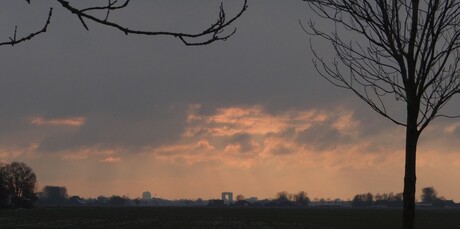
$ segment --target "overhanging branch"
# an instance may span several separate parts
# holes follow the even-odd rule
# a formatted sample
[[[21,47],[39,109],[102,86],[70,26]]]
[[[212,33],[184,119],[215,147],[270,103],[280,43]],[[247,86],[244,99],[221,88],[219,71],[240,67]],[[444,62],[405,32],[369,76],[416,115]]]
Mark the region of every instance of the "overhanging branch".
[[[111,21],[109,21],[108,16],[110,12],[124,8],[129,4],[129,0],[127,0],[122,4],[118,6],[114,5],[116,1],[114,2],[109,1],[108,5],[99,7],[93,7],[81,9],[78,9],[70,5],[69,1],[63,0],[56,0],[65,8],[77,16],[81,22],[85,29],[89,30],[85,19],[93,22],[117,29],[127,35],[132,34],[136,35],[157,36],[168,36],[180,39],[185,45],[192,46],[204,45],[219,41],[226,40],[236,32],[235,28],[229,34],[223,35],[224,30],[244,13],[248,7],[247,0],[245,0],[242,8],[236,15],[228,20],[222,3],[221,3],[219,16],[216,22],[201,32],[195,33],[170,32],[168,31],[155,31],[139,30],[133,29]],[[106,17],[102,19],[90,14],[91,11],[99,11],[101,10],[106,10],[107,12]],[[205,39],[200,41],[189,41],[201,38]]]
[[[218,19],[207,28],[200,32],[194,33],[175,32],[165,31],[157,31],[139,30],[130,28],[109,20],[110,13],[114,11],[120,10],[128,6],[131,0],[125,0],[119,4],[117,0],[108,0],[107,5],[100,6],[96,6],[80,9],[74,7],[66,0],[56,0],[65,9],[76,15],[85,29],[89,30],[89,27],[86,21],[89,21],[109,27],[117,29],[127,35],[131,34],[135,35],[158,36],[167,36],[176,38],[186,45],[189,46],[198,46],[210,44],[217,41],[224,41],[236,33],[236,28],[232,29],[228,32],[224,31],[233,23],[248,9],[248,0],[244,0],[242,8],[231,18],[227,18],[227,16],[222,3],[221,3],[219,11]],[[30,40],[40,34],[46,32],[51,21],[53,8],[50,8],[47,19],[44,26],[41,29],[26,36],[20,37],[18,35],[18,28],[16,25],[13,35],[8,39],[10,41],[0,42],[0,46],[4,46],[9,45],[13,46],[20,43]],[[100,18],[90,13],[99,11],[105,11],[105,16]],[[24,0],[30,4],[31,0]]]
[[[50,8],[49,11],[47,19],[44,26],[41,29],[26,36],[17,38],[19,37],[17,35],[18,30],[17,26],[15,26],[15,30],[12,37],[9,38],[9,41],[0,43],[0,46],[5,46],[9,45],[13,46],[20,43],[30,40],[36,36],[47,31],[48,27],[48,26],[51,22],[52,12],[53,12],[53,8]],[[26,1],[30,3],[30,0]]]

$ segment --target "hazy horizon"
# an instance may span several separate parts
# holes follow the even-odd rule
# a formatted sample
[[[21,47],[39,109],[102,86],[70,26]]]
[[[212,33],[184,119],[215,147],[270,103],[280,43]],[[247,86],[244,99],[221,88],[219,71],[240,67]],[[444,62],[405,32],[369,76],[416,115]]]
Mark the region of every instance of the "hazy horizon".
[[[294,192],[306,191],[310,197],[351,199],[355,194],[367,192],[377,193],[402,192],[404,171],[404,129],[381,117],[349,91],[336,88],[318,75],[312,63],[313,56],[309,46],[310,37],[302,31],[298,21],[316,20],[319,26],[324,26],[303,1],[252,0],[246,13],[234,25],[238,32],[228,40],[201,47],[186,47],[179,40],[163,37],[126,36],[115,30],[88,23],[90,31],[85,30],[78,19],[52,1],[45,2],[7,1],[1,3],[0,41],[8,40],[17,24],[19,34],[24,35],[43,25],[49,7],[55,7],[49,31],[28,42],[12,47],[1,47],[0,105],[0,162],[23,161],[35,171],[40,189],[47,185],[66,186],[71,196],[94,197],[101,195],[118,195],[137,196],[149,190],[154,196],[171,199],[219,198],[222,191],[262,198],[273,197],[280,191]],[[417,198],[422,187],[432,186],[445,198],[460,202],[460,119],[437,119],[424,131],[419,142],[417,160]],[[219,1],[133,1],[123,15],[112,15],[120,22],[138,28],[177,31],[200,31],[217,19]],[[322,41],[314,39],[314,46],[329,58],[332,53],[330,47]],[[243,1],[223,1],[230,16],[242,5]],[[450,114],[460,114],[457,95],[444,110]],[[404,107],[396,103],[388,110],[399,117],[404,117]]]

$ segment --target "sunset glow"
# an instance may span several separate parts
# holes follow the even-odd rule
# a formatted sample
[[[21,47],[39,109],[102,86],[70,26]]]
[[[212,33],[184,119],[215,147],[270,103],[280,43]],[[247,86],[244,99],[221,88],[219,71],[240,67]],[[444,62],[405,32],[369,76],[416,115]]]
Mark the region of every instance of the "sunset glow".
[[[178,40],[163,37],[125,36],[113,30],[88,23],[90,31],[85,32],[77,18],[56,9],[54,27],[44,35],[23,45],[1,48],[0,99],[0,161],[7,163],[18,161],[28,164],[36,172],[39,192],[46,185],[65,186],[70,194],[85,197],[125,195],[135,199],[147,190],[155,197],[175,199],[220,198],[221,192],[228,191],[248,197],[272,198],[280,191],[294,192],[305,191],[310,198],[351,199],[357,193],[398,193],[403,191],[405,129],[379,115],[351,91],[335,87],[318,74],[312,61],[313,55],[309,47],[309,38],[298,24],[309,21],[314,14],[304,1],[250,0],[249,12],[235,22],[236,34],[228,40],[201,47],[186,47]],[[432,122],[421,135],[417,153],[417,197],[422,187],[432,186],[445,198],[460,202],[460,119],[440,118]],[[196,7],[197,2],[157,1],[151,5],[155,13],[146,13],[147,1],[133,1],[128,12],[139,12],[139,17],[127,17],[126,24],[141,28],[181,31],[199,31],[215,21],[219,2],[205,0],[206,7]],[[18,24],[18,33],[27,34],[29,30],[43,25],[35,19],[47,14],[49,7],[60,8],[47,1],[34,1],[35,5],[10,1],[3,5],[24,4],[2,14],[6,19],[0,21],[4,41]],[[403,102],[388,96],[386,110],[400,120],[404,120],[406,109]],[[447,115],[460,115],[459,99],[455,97],[443,110]],[[326,58],[334,59],[333,49],[319,41],[316,48]],[[237,1],[224,1],[230,15],[242,4]],[[22,13],[17,12],[21,7],[37,11]]]
[[[398,176],[403,168],[403,130],[396,127],[389,131],[378,134],[366,135],[362,123],[354,117],[353,111],[342,108],[331,110],[318,109],[294,110],[276,114],[267,113],[262,106],[218,108],[210,115],[200,115],[200,105],[190,105],[185,118],[186,124],[180,138],[173,144],[158,146],[151,146],[135,149],[121,147],[113,148],[103,148],[97,147],[68,150],[59,153],[62,163],[85,168],[100,163],[109,165],[100,176],[109,178],[124,173],[126,178],[132,176],[137,179],[117,178],[118,182],[128,184],[122,189],[134,196],[142,189],[156,190],[157,195],[172,198],[180,198],[186,196],[192,198],[205,197],[209,198],[214,197],[222,190],[233,190],[238,193],[263,197],[271,197],[279,190],[289,190],[293,191],[306,190],[314,197],[338,197],[346,199],[359,191],[387,192],[398,191],[402,185]],[[429,173],[421,177],[420,182],[428,184],[438,173],[453,172],[460,168],[460,161],[454,152],[443,146],[443,142],[449,139],[432,139],[430,146],[421,150],[419,164],[421,174]],[[105,194],[116,193],[120,187],[114,183],[107,186],[107,181],[99,184],[90,182],[95,188],[90,190],[73,184],[86,179],[84,174],[77,175],[70,169],[66,176],[76,176],[74,181],[60,181],[76,192],[88,196],[95,196],[105,187],[112,187],[104,191]],[[0,151],[1,160],[14,160],[18,158],[35,158],[40,161],[50,157],[38,152],[39,146],[20,149]],[[447,137],[453,134],[459,126],[450,124],[433,126],[427,133],[445,132]],[[193,187],[190,182],[196,182],[209,188],[190,192],[190,189],[172,192],[167,191],[175,188],[182,182],[189,187]],[[455,192],[449,193],[448,182],[437,184],[446,190],[442,191],[451,198],[458,198]],[[280,179],[276,184],[267,183],[269,178]],[[62,120],[47,123],[69,123]],[[130,158],[126,158],[129,152],[135,153]],[[56,176],[56,182],[65,177]],[[449,156],[448,167],[444,159]],[[334,189],[335,185],[340,185],[340,190]],[[438,149],[444,149],[443,153],[438,153]],[[138,168],[132,170],[132,165]]]

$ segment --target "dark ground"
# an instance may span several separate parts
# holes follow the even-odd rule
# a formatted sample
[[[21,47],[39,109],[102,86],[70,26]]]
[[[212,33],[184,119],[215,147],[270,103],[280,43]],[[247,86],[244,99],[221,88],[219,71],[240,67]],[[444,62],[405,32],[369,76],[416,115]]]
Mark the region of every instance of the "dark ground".
[[[46,208],[7,210],[0,210],[0,228],[140,228],[284,228],[337,229],[341,228],[350,229],[380,229],[401,228],[402,209],[319,209],[309,208],[305,209],[295,208],[214,208],[198,207],[194,208],[166,207],[162,208],[152,207],[57,207],[55,208]],[[460,228],[460,209],[421,209],[417,211],[416,228],[429,229]]]

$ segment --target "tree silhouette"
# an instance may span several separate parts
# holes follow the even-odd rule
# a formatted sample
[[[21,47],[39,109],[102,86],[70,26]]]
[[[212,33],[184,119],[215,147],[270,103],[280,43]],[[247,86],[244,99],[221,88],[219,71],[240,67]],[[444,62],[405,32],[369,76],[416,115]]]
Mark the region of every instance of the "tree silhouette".
[[[151,36],[167,36],[177,38],[186,45],[191,46],[206,45],[218,41],[225,40],[234,34],[237,30],[235,29],[228,33],[224,33],[227,28],[247,10],[247,0],[244,0],[243,6],[240,11],[230,18],[228,18],[224,9],[223,4],[221,4],[219,12],[218,19],[207,28],[200,32],[190,33],[163,31],[151,31],[134,29],[112,21],[110,19],[110,15],[116,11],[119,11],[129,6],[130,0],[124,0],[122,3],[117,0],[109,0],[105,5],[99,6],[94,5],[84,8],[75,8],[69,1],[63,0],[56,0],[62,7],[64,9],[76,15],[86,30],[89,30],[88,21],[116,29],[127,35],[131,34]],[[13,36],[9,37],[9,41],[0,42],[0,46],[12,45],[12,46],[29,40],[40,34],[45,33],[51,23],[53,8],[50,8],[47,18],[42,28],[25,36],[19,37],[18,34],[18,26],[15,26]],[[30,5],[31,0],[24,0]],[[101,17],[101,11],[104,16]]]
[[[12,195],[12,200],[15,207],[26,207],[32,202],[36,199],[35,193],[37,185],[36,184],[37,181],[36,176],[32,169],[24,163],[20,162],[12,162],[11,164],[7,164],[4,169],[3,175],[6,188],[8,194]]]
[[[44,201],[48,204],[54,205],[63,204],[65,203],[68,197],[67,191],[66,187],[54,186],[45,186],[43,189],[43,193]]]
[[[240,194],[236,196],[236,200],[238,201],[242,201],[245,200],[245,196],[241,194]]]
[[[278,192],[276,195],[275,200],[279,202],[289,202],[291,199],[291,194],[287,193],[289,192],[283,191],[282,192]]]
[[[7,205],[8,191],[6,186],[5,177],[5,171],[6,165],[0,162],[0,208],[6,207]]]
[[[310,200],[306,192],[304,191],[300,191],[296,194],[294,194],[294,200],[296,204],[303,207],[308,206]]]
[[[330,63],[326,62],[311,45],[315,58],[314,64],[319,73],[337,87],[344,88],[352,91],[378,113],[398,125],[404,126],[406,130],[404,197],[404,226],[412,229],[415,215],[416,161],[417,143],[422,132],[434,119],[441,116],[452,117],[441,113],[442,108],[460,91],[460,71],[458,62],[460,61],[460,2],[453,0],[412,0],[408,1],[388,0],[369,1],[365,0],[305,0],[317,15],[333,23],[335,27],[332,32],[325,32],[317,27],[313,21],[309,22],[306,32],[330,42],[335,50],[337,57]],[[402,121],[391,113],[388,104],[388,98],[404,103],[406,115]],[[357,40],[348,39],[350,33],[366,41],[361,43]]]
[[[374,198],[372,194],[370,193],[365,193],[363,194],[359,194],[355,195],[352,201],[352,206],[355,207],[371,207],[373,204]]]
[[[432,187],[426,187],[422,189],[422,192],[421,199],[423,203],[432,203],[437,199],[438,199],[436,190]]]

